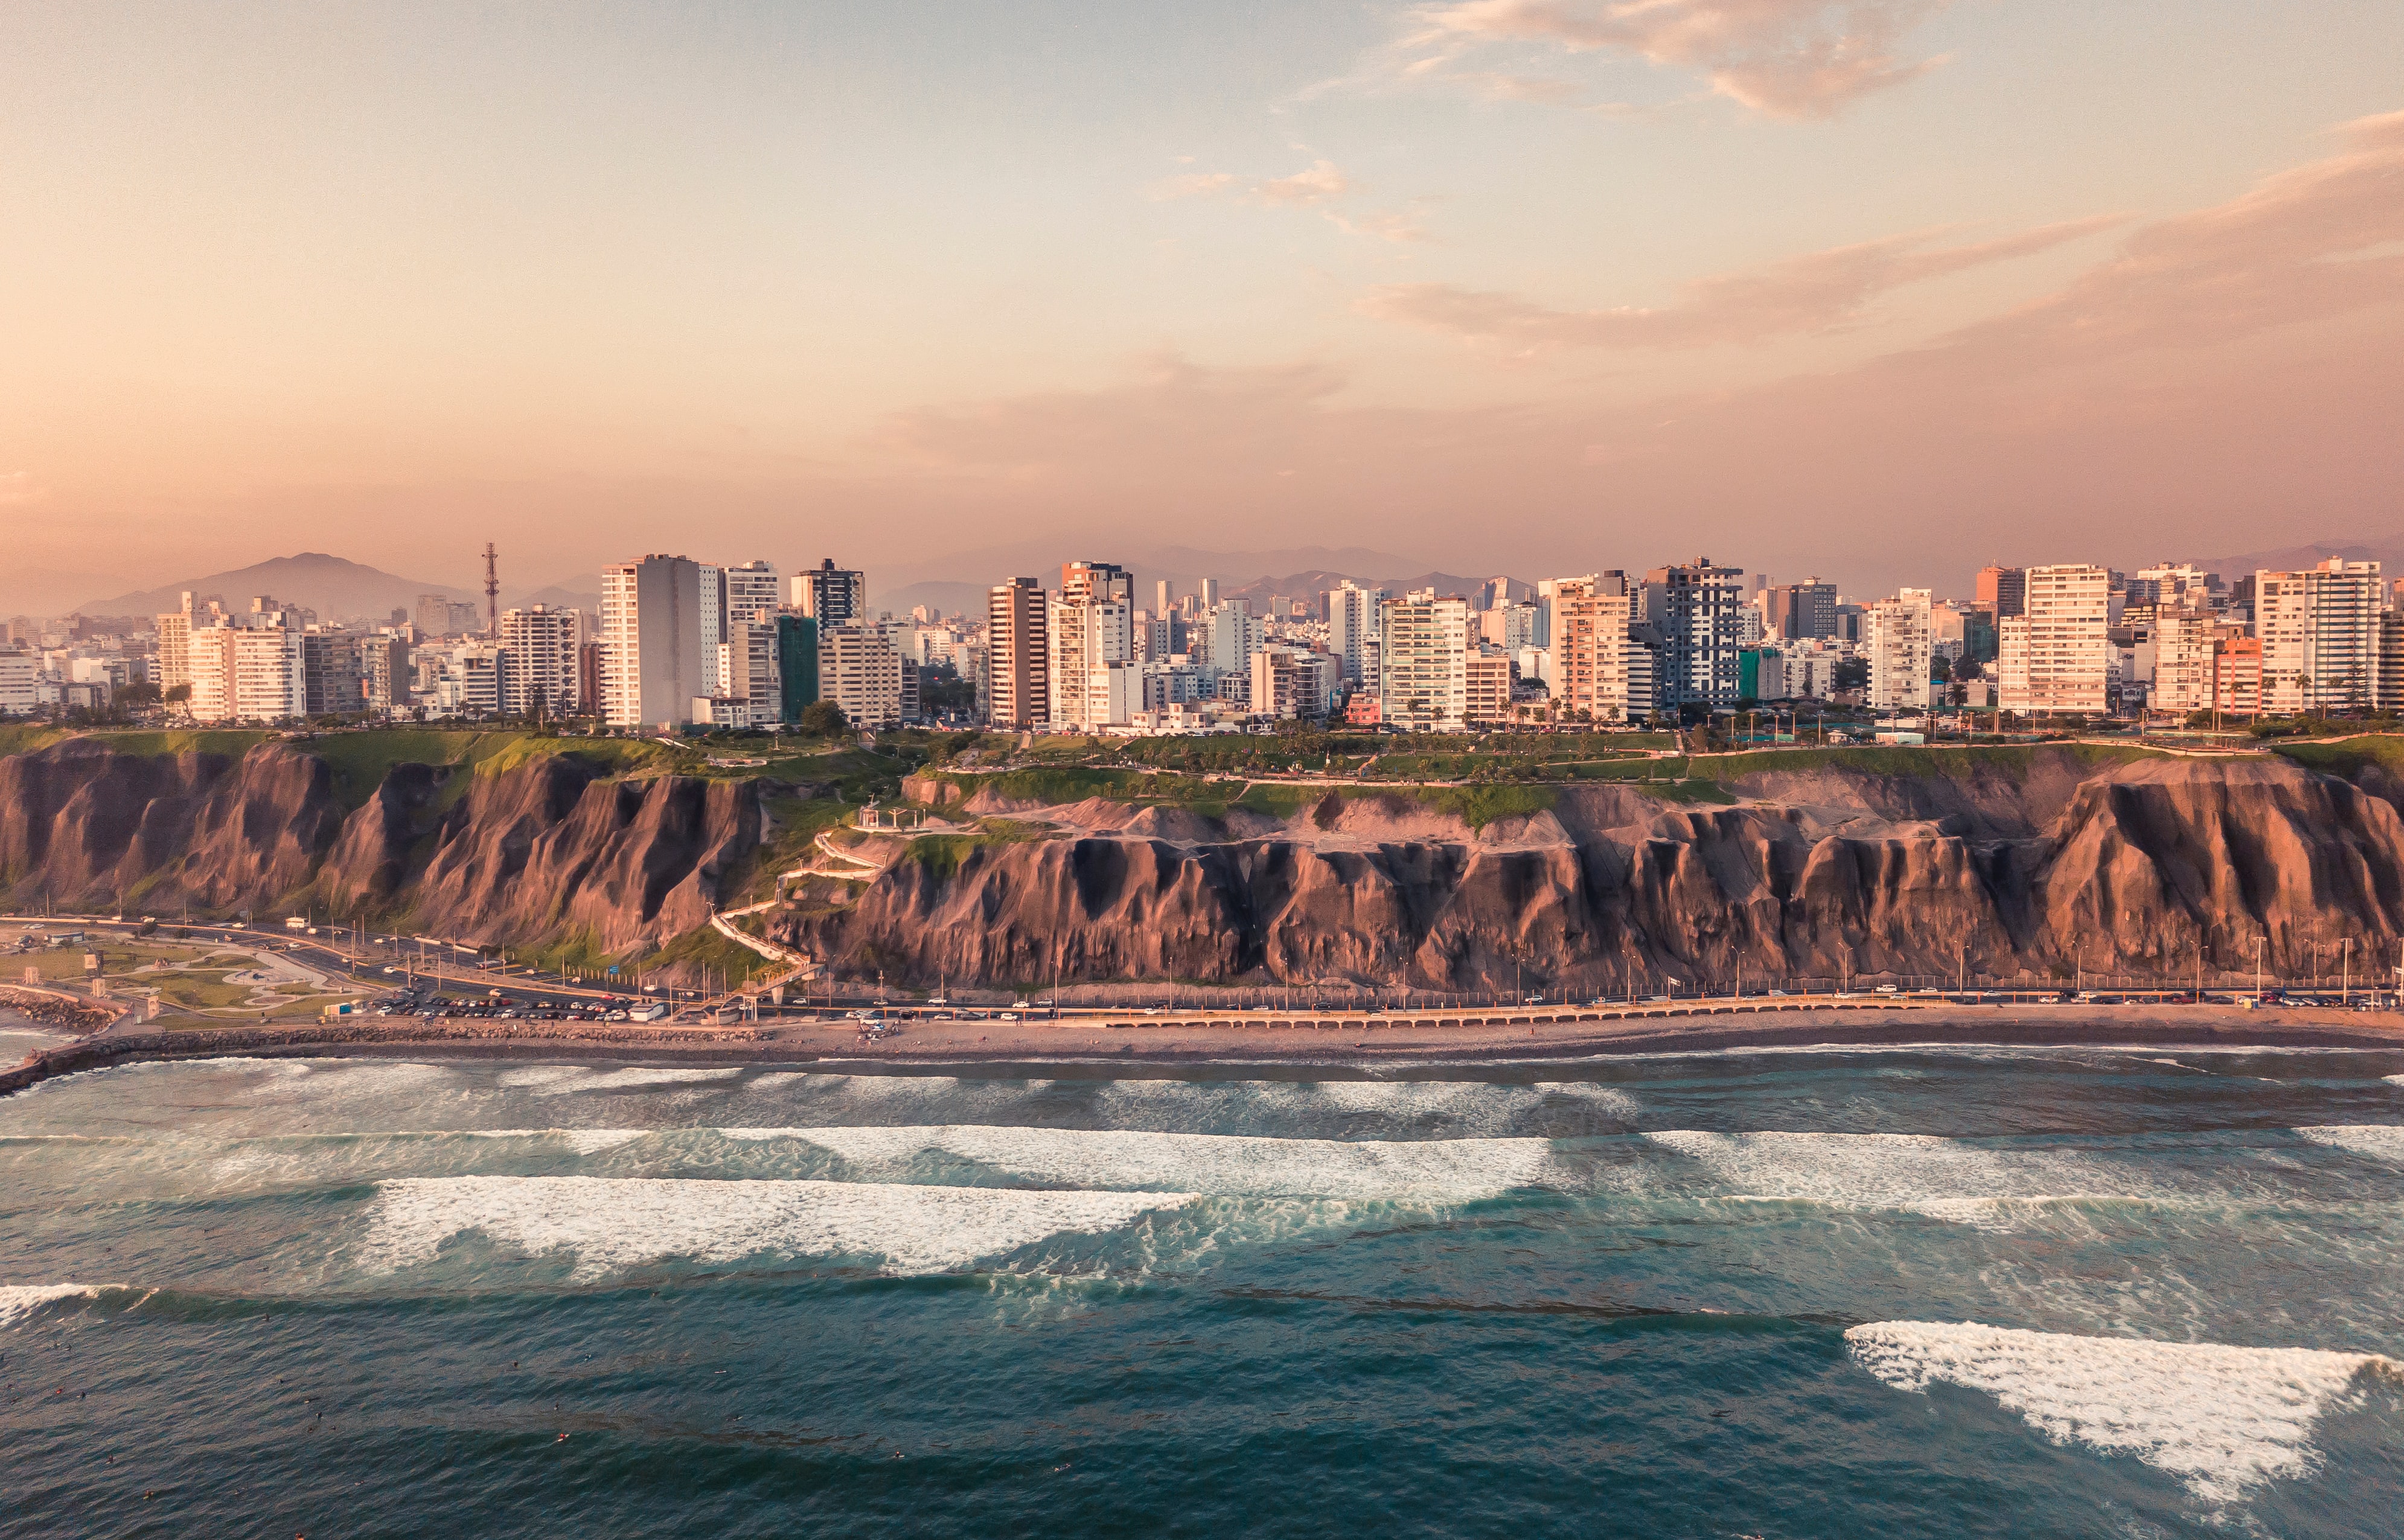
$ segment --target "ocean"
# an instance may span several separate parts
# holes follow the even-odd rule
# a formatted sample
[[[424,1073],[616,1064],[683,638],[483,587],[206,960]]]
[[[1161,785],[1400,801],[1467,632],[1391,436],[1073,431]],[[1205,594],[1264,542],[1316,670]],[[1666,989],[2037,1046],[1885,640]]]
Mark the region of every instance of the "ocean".
[[[1709,1053],[1388,1075],[1262,1067],[1175,1080],[1101,1064],[1036,1079],[473,1060],[234,1059],[130,1065],[48,1083],[0,1105],[0,1535],[1390,1534],[1533,1536],[2394,1535],[2404,1489],[2404,1052],[1908,1047]]]

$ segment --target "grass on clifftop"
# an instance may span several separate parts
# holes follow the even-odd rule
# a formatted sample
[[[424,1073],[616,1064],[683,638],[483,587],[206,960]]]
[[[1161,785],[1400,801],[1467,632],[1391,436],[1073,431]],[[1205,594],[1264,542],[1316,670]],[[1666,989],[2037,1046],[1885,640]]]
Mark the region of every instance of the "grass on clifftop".
[[[2271,751],[2311,771],[2351,779],[2374,763],[2395,774],[2404,774],[2404,736],[2390,735],[2366,735],[2336,741],[2277,743]]]

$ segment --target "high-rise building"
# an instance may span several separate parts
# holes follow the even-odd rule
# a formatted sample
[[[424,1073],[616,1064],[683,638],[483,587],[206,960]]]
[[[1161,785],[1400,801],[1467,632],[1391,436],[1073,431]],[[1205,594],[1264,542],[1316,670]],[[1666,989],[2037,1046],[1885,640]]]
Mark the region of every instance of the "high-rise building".
[[[501,709],[511,715],[570,716],[585,708],[580,693],[581,648],[591,633],[587,615],[578,609],[554,609],[540,604],[501,611],[497,639],[509,656],[502,680]]]
[[[1482,645],[1467,651],[1463,661],[1464,722],[1472,728],[1503,725],[1511,720],[1513,670],[1509,654]]]
[[[1331,655],[1291,647],[1272,646],[1255,651],[1251,659],[1251,708],[1255,712],[1284,719],[1316,720],[1326,715],[1332,702],[1336,663]]]
[[[818,633],[819,698],[835,703],[854,727],[880,728],[897,724],[902,714],[902,660],[883,627],[869,623],[822,626]]]
[[[1383,721],[1411,730],[1461,731],[1466,726],[1467,700],[1466,666],[1469,618],[1468,600],[1459,596],[1437,597],[1432,590],[1419,590],[1384,606],[1380,690]]]
[[[397,630],[387,630],[359,638],[361,674],[367,709],[388,715],[410,707],[412,698],[410,646],[406,634],[408,623],[404,620]]]
[[[782,581],[771,563],[762,558],[724,568],[727,613],[730,620],[756,623],[761,612],[772,613],[783,608]]]
[[[162,693],[173,687],[190,685],[189,641],[193,622],[192,610],[193,595],[189,590],[181,594],[182,604],[178,611],[165,613],[157,617],[156,628],[158,638],[158,682]]]
[[[191,654],[193,693],[190,712],[196,721],[273,721],[306,714],[308,707],[301,631],[283,626],[245,626],[226,625],[193,632]]]
[[[2150,631],[2154,651],[2153,680],[2148,704],[2156,709],[2184,713],[2212,708],[2215,692],[2215,655],[2224,624],[2207,609],[2173,602],[2158,604]]]
[[[1342,681],[1355,685],[1366,682],[1374,689],[1377,677],[1375,654],[1381,631],[1382,609],[1390,595],[1382,589],[1363,587],[1347,579],[1337,588],[1324,592],[1322,598],[1329,623],[1329,652],[1335,659]]]
[[[831,625],[846,623],[868,617],[864,571],[836,568],[831,557],[823,559],[818,568],[805,568],[794,574],[790,581],[791,606],[805,616],[819,621],[822,629]]]
[[[1237,676],[1249,679],[1251,655],[1264,644],[1265,629],[1262,619],[1252,614],[1250,599],[1237,597],[1219,600],[1204,618],[1200,642],[1194,650],[1198,655],[1195,660],[1217,677]]]
[[[1215,578],[1203,578],[1198,581],[1197,609],[1206,615],[1219,604],[1220,594],[1219,581]]]
[[[1062,565],[1061,595],[1071,602],[1122,602],[1133,609],[1133,580],[1128,570],[1113,564],[1086,561],[1070,561]]]
[[[2026,569],[1991,565],[1981,569],[1978,576],[1975,601],[1978,607],[1993,614],[1999,622],[2026,612],[2027,573]]]
[[[1771,637],[1787,640],[1834,637],[1837,627],[1837,590],[1834,584],[1812,577],[1802,582],[1772,586],[1763,591],[1762,611],[1766,634]]]
[[[2259,638],[2226,633],[2215,644],[2213,708],[2222,714],[2258,717],[2263,707],[2263,645]]]
[[[2379,631],[2383,592],[2380,563],[2332,558],[2309,570],[2255,573],[2255,636],[2261,641],[2263,709],[2271,713],[2293,714],[2369,710],[2381,696]]]
[[[2067,712],[2099,713],[2107,709],[2109,682],[2113,670],[2109,639],[2109,573],[2105,567],[2089,565],[2034,566],[2021,571],[2023,609],[1999,622],[1998,705],[2001,709],[2027,714]]]
[[[817,621],[808,617],[780,613],[775,617],[775,643],[777,666],[779,718],[783,722],[798,722],[804,711],[819,698],[819,668]]]
[[[1904,588],[1895,596],[1866,606],[1865,645],[1869,666],[1867,704],[1876,710],[1923,710],[1931,704],[1932,640],[1930,590]]]
[[[992,725],[1007,730],[1030,731],[1042,728],[1050,722],[1050,691],[1048,674],[1048,596],[1034,578],[1019,578],[988,590],[987,641],[989,655],[988,715]]]
[[[1132,663],[1126,646],[1127,607],[1124,600],[1061,595],[1050,598],[1046,629],[1050,725],[1058,731],[1087,729],[1126,721],[1125,716],[1113,714],[1125,690],[1113,693],[1112,668]],[[1139,687],[1133,708],[1140,709]]]
[[[1628,656],[1630,599],[1625,593],[1593,592],[1597,579],[1558,580],[1564,585],[1552,595],[1551,686],[1559,720],[1598,724],[1622,723],[1628,720],[1631,698]],[[1589,586],[1584,591],[1567,586],[1572,582]]]
[[[604,569],[599,631],[602,652],[602,715],[612,725],[636,727],[654,724],[678,724],[692,721],[692,701],[711,698],[708,677],[715,672],[716,637],[705,635],[701,565],[682,556],[655,554]]]
[[[1171,583],[1167,578],[1155,580],[1155,601],[1152,612],[1157,620],[1166,621],[1174,609]]]
[[[308,716],[348,716],[365,712],[368,703],[362,644],[364,638],[353,633],[309,628],[301,636],[304,704]]]
[[[1738,698],[1740,653],[1745,641],[1744,610],[1749,608],[1740,568],[1718,567],[1703,557],[1697,562],[1648,571],[1640,595],[1640,617],[1658,634],[1656,687],[1659,708],[1673,713],[1687,706],[1708,708],[1734,705]]]

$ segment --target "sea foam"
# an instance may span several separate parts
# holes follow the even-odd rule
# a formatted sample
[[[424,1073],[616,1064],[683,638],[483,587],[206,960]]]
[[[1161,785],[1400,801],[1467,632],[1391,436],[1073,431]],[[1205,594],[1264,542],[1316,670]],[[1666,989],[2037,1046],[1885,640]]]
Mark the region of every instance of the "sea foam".
[[[709,1181],[562,1177],[467,1177],[394,1180],[380,1183],[365,1256],[378,1271],[431,1261],[445,1239],[472,1231],[531,1254],[573,1251],[579,1278],[674,1257],[725,1263],[758,1254],[883,1257],[888,1271],[904,1273],[949,1270],[1067,1232],[1097,1234],[1125,1225],[1146,1211],[1183,1206],[1195,1195],[1024,1191],[804,1181]]]
[[[2367,1371],[2395,1374],[2397,1365],[2375,1355],[2298,1349],[2263,1349],[2062,1335],[1964,1323],[1887,1322],[1855,1326],[1844,1334],[1855,1361],[1897,1390],[1922,1393],[1938,1381],[1983,1392],[2054,1441],[2137,1457],[2181,1478],[2202,1497],[2227,1503],[2261,1480],[2309,1475],[2318,1461],[2309,1439],[2314,1421]]]
[[[726,1137],[748,1141],[794,1139],[831,1151],[868,1176],[900,1177],[913,1159],[928,1153],[948,1154],[1027,1179],[1096,1188],[1165,1190],[1225,1195],[1470,1201],[1540,1183],[1554,1168],[1548,1141],[1538,1139],[1360,1141],[1111,1130],[955,1125],[951,1126],[762,1128],[724,1128]]]
[[[1645,1140],[1699,1162],[1737,1197],[1813,1201],[1844,1208],[1902,1211],[1979,1226],[2002,1225],[2009,1199],[2097,1196],[2098,1172],[2076,1157],[2044,1152],[1999,1151],[1939,1136],[1802,1132],[1720,1133],[1682,1130],[1646,1134]]]
[[[2404,1126],[2359,1125],[2355,1126],[2317,1126],[2298,1127],[2293,1130],[2299,1136],[2318,1144],[2342,1149],[2354,1155],[2404,1166]]]
[[[550,1096],[595,1091],[616,1091],[661,1085],[703,1085],[732,1080],[743,1073],[741,1066],[716,1068],[682,1067],[631,1067],[604,1072],[581,1066],[542,1066],[502,1073],[495,1083],[506,1088],[531,1090],[536,1095]]]

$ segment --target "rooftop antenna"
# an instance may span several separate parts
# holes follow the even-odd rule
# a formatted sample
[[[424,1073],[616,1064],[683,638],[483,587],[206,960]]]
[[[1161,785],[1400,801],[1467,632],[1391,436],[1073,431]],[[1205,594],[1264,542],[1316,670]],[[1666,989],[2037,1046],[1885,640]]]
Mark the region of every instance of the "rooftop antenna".
[[[497,639],[497,602],[496,551],[494,544],[488,541],[483,553],[486,568],[484,588],[488,609],[488,635]]]

